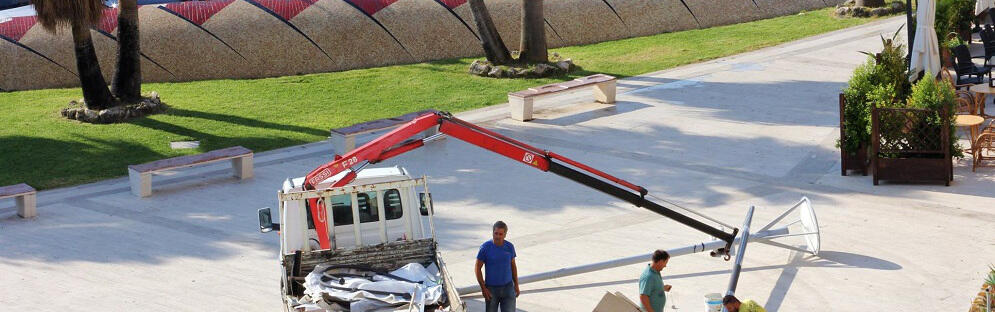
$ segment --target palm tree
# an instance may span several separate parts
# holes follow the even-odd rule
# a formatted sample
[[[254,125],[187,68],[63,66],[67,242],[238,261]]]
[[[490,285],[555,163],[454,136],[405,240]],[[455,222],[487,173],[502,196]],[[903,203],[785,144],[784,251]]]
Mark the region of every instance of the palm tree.
[[[38,19],[44,28],[50,32],[56,32],[59,27],[69,26],[72,32],[78,73],[86,106],[93,110],[101,110],[114,106],[117,102],[111,93],[103,77],[95,52],[90,32],[91,26],[98,23],[105,7],[101,0],[30,0],[37,12]]]
[[[468,0],[477,27],[481,43],[487,59],[491,63],[495,65],[507,65],[516,63],[525,64],[534,64],[548,62],[548,58],[542,0],[522,0],[521,37],[520,51],[518,60],[513,59],[496,28],[483,0]]]
[[[133,103],[141,99],[141,89],[142,79],[140,63],[140,51],[138,13],[137,8],[137,0],[120,0],[118,7],[119,11],[118,20],[118,48],[117,65],[110,89],[118,99],[126,103]]]
[[[513,59],[510,54],[495,26],[483,0],[469,0],[471,11],[478,29],[478,33],[481,41],[482,47],[489,62],[495,65],[503,65],[512,63]]]
[[[522,0],[521,39],[519,62],[523,63],[532,64],[543,63],[548,62],[548,54],[547,50],[543,12],[543,0]]]

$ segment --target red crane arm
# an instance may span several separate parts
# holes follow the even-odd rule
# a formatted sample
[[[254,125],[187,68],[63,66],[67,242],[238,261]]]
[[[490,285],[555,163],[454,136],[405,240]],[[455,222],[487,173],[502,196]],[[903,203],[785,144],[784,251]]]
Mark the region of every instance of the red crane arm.
[[[726,241],[730,246],[738,229],[730,234],[683,215],[663,206],[645,199],[646,189],[555,153],[546,151],[454,117],[447,112],[432,112],[423,115],[342,156],[336,156],[334,160],[315,169],[306,176],[303,188],[311,191],[320,183],[346,170],[350,170],[346,175],[334,182],[328,187],[340,187],[356,179],[356,172],[349,169],[358,164],[373,164],[404,153],[424,145],[425,139],[404,142],[409,138],[434,126],[439,126],[439,132],[464,141],[546,172],[551,172],[632,203],[639,207],[643,207]],[[308,205],[312,214],[321,249],[330,248],[324,205],[317,199],[309,199]],[[580,170],[565,166],[557,162],[558,160]],[[620,188],[619,185],[629,189]]]

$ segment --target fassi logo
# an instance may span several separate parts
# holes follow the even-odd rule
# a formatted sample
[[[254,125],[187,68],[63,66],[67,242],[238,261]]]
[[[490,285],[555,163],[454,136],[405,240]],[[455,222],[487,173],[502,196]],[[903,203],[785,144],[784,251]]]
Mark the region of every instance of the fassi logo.
[[[529,153],[525,153],[525,154],[522,161],[530,164],[532,163],[534,158],[534,154]]]
[[[331,171],[327,168],[326,168],[321,171],[314,177],[312,177],[309,181],[312,186],[316,185],[320,182],[323,181],[331,176]]]

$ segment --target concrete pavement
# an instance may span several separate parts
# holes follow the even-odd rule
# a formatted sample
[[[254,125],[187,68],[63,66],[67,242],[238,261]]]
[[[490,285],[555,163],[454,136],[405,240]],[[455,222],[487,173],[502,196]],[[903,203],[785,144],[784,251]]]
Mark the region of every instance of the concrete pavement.
[[[753,226],[760,226],[804,195],[813,200],[822,230],[822,253],[817,257],[754,243],[748,248],[738,295],[763,303],[768,311],[965,310],[978,290],[983,273],[995,259],[995,209],[995,169],[970,170],[970,158],[957,162],[953,185],[872,185],[870,176],[839,176],[837,94],[864,55],[856,52],[880,49],[879,35],[893,33],[905,20],[895,18],[744,54],[621,80],[616,107],[588,103],[589,95],[580,93],[537,102],[537,119],[526,124],[508,119],[504,104],[457,115],[510,136],[565,155],[646,187],[651,193],[739,226],[749,205],[757,205]],[[276,191],[286,177],[300,176],[332,158],[331,144],[322,142],[256,154],[255,178],[243,181],[231,179],[224,164],[182,170],[153,178],[153,196],[141,199],[129,194],[127,177],[38,193],[38,219],[24,220],[15,217],[13,203],[0,202],[0,308],[13,311],[35,310],[278,311],[277,235],[257,232],[256,208],[276,206]],[[444,255],[458,285],[474,284],[472,266],[478,245],[489,238],[489,224],[500,219],[510,224],[508,239],[516,244],[521,275],[688,245],[707,239],[702,233],[556,176],[522,166],[460,141],[445,139],[377,166],[403,165],[414,175],[428,175],[437,211],[437,230]],[[526,285],[517,307],[522,311],[590,311],[605,291],[620,291],[635,299],[641,264]],[[703,311],[705,292],[724,292],[731,263],[699,254],[674,258],[664,272],[666,283],[675,285],[668,301],[682,311]],[[473,311],[483,311],[480,297],[465,298]]]

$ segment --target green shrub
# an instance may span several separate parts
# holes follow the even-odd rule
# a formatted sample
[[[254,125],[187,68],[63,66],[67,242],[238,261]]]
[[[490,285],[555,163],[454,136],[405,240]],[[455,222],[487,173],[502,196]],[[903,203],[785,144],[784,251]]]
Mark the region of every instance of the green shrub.
[[[959,34],[970,34],[969,30],[974,17],[975,0],[940,0],[936,2],[935,19],[935,23],[934,28],[939,37],[951,32]],[[960,38],[963,40],[969,39],[967,38]]]
[[[935,130],[939,130],[943,122],[942,118],[947,118],[949,127],[948,131],[950,144],[950,151],[952,156],[959,158],[963,158],[963,153],[956,134],[956,129],[954,125],[954,111],[956,98],[954,88],[948,83],[938,81],[931,75],[927,74],[912,87],[908,100],[907,106],[911,108],[925,109],[937,111],[937,113],[927,118],[926,123],[921,127],[928,127],[926,134]],[[947,115],[942,115],[941,111],[946,108]]]
[[[958,46],[963,45],[967,45],[967,43],[954,33],[950,33],[945,39],[941,39],[942,48],[947,48],[945,49],[951,50]]]
[[[910,87],[907,74],[907,64],[905,58],[905,47],[894,39],[902,32],[900,28],[891,39],[882,38],[882,51],[878,53],[861,52],[868,55],[867,62],[857,67],[843,92],[846,103],[843,113],[845,125],[843,134],[846,140],[838,140],[836,146],[842,150],[851,154],[857,152],[859,148],[870,143],[871,127],[871,108],[877,105],[884,107],[893,107],[899,103],[904,103]]]
[[[868,102],[868,96],[877,86],[877,82],[875,74],[875,65],[873,58],[869,58],[866,63],[857,67],[843,92],[846,104],[842,113],[846,124],[844,131],[845,141],[837,141],[837,147],[848,153],[855,153],[861,146],[869,144],[870,136],[870,112]]]

